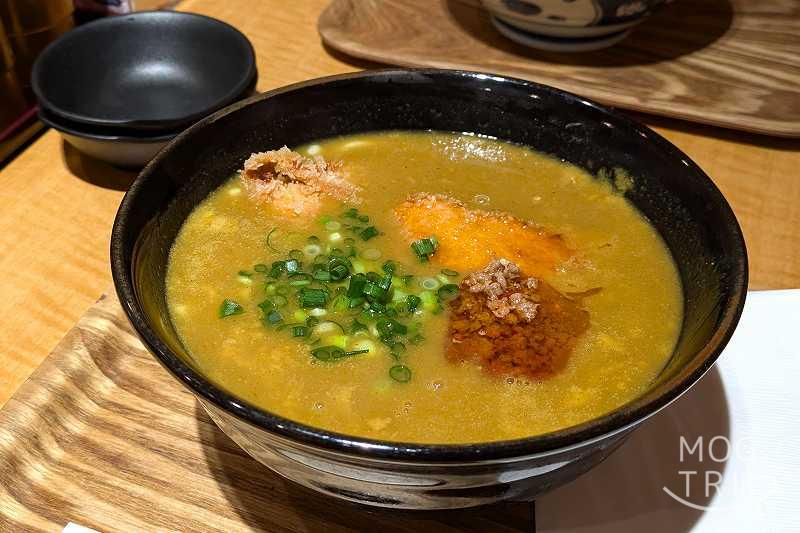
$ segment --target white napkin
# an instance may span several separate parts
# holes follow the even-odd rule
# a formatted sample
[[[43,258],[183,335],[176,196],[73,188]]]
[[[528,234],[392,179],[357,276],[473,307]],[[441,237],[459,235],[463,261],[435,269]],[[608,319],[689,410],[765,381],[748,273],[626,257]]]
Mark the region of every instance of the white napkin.
[[[629,440],[602,464],[578,480],[536,501],[537,532],[633,533],[690,532],[777,532],[800,531],[800,356],[800,290],[750,292],[739,327],[715,367],[693,389],[633,433]],[[681,461],[682,436],[684,441]]]

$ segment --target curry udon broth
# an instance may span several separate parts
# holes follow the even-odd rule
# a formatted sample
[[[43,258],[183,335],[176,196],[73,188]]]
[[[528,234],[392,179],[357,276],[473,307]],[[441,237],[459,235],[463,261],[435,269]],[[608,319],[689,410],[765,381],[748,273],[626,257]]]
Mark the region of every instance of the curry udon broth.
[[[519,146],[476,136],[439,133],[385,132],[333,138],[298,148],[300,153],[342,163],[327,169],[347,179],[346,194],[316,194],[313,206],[282,195],[265,202],[237,174],[211,194],[187,218],[171,250],[166,287],[171,318],[196,367],[216,384],[257,406],[295,421],[343,433],[386,440],[426,443],[464,443],[520,438],[567,427],[606,413],[643,393],[665,364],[674,347],[682,319],[682,292],[674,263],[659,235],[618,191],[627,184],[594,178],[579,168]],[[519,295],[505,299],[479,280],[514,284]],[[482,269],[494,259],[494,268],[505,271],[505,281]]]

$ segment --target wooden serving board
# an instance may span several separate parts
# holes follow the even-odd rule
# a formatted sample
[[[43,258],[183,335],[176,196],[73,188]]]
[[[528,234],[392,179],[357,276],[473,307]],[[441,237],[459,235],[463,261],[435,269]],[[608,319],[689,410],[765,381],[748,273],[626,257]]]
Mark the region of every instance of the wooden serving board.
[[[464,511],[416,512],[370,509],[320,496],[280,477],[251,459],[213,424],[191,394],[181,387],[145,350],[131,330],[116,298],[108,295],[97,301],[0,412],[0,531],[60,531],[69,521],[101,531],[271,531],[315,532],[362,531],[401,532],[436,531],[533,531],[533,504],[515,503]]]
[[[785,137],[800,137],[800,2],[796,0],[682,0],[665,7],[620,43],[606,50],[576,54],[562,54],[529,49],[505,38],[492,26],[487,13],[473,0],[334,0],[319,17],[319,31],[325,44],[352,56],[395,65],[477,70],[518,77],[551,85],[615,106],[729,128]]]

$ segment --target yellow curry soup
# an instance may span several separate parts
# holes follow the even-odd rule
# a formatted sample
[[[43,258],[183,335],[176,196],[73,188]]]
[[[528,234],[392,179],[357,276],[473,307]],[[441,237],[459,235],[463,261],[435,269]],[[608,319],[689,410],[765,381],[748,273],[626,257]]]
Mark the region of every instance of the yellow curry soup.
[[[297,202],[283,190],[280,202],[255,201],[267,193],[235,175],[210,195],[187,218],[170,252],[166,287],[171,319],[197,367],[216,384],[256,406],[293,420],[342,433],[386,440],[425,443],[469,443],[521,438],[560,429],[602,415],[643,393],[671,355],[682,320],[681,286],[674,263],[660,236],[608,180],[597,179],[578,168],[519,146],[477,136],[440,133],[383,132],[329,139],[297,148],[300,153],[330,161],[317,169],[333,192]],[[530,324],[549,324],[543,331],[561,335],[547,352],[556,358],[543,366],[517,366],[513,358],[469,359],[452,350],[459,317],[473,309],[492,327],[501,321],[481,307],[476,276],[495,260],[509,260],[510,281],[527,304],[510,313],[530,310]],[[330,261],[332,249],[346,253],[345,280],[317,280],[312,268],[318,255]],[[371,317],[370,294],[348,298],[349,286],[370,272],[385,313]],[[322,311],[312,306],[321,286],[327,291]],[[541,332],[532,330],[525,351],[542,339]],[[492,312],[510,312],[498,303]]]

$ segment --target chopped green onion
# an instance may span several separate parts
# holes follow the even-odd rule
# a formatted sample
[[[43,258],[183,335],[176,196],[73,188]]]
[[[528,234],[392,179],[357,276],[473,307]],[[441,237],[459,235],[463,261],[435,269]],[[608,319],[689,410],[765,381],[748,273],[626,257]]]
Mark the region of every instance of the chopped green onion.
[[[282,314],[278,311],[276,310],[272,310],[266,317],[266,319],[270,324],[275,325],[279,323],[283,320]]]
[[[307,244],[303,249],[303,253],[310,258],[314,258],[322,253],[322,248],[317,244]]]
[[[367,277],[363,274],[355,274],[350,277],[348,289],[346,294],[350,298],[356,298],[361,297],[364,293],[364,288],[367,283]]]
[[[359,332],[368,330],[368,327],[364,324],[360,322],[356,319],[354,319],[353,322],[350,327],[350,334],[354,334]]]
[[[308,334],[308,327],[306,326],[301,325],[299,326],[294,326],[292,329],[292,336],[295,337],[306,337]]]
[[[314,348],[311,352],[312,356],[319,360],[327,362],[334,361],[348,357],[365,353],[366,353],[370,350],[360,350],[346,351],[336,346],[329,346],[331,345]]]
[[[399,288],[395,287],[392,293],[392,302],[405,302],[407,298],[408,293]]]
[[[328,264],[328,270],[330,274],[330,279],[333,281],[341,281],[345,279],[349,276],[349,263],[346,259],[338,257],[332,257]]]
[[[392,282],[392,274],[388,274],[382,278],[378,283],[378,285],[382,288],[387,291],[391,288]]]
[[[278,285],[275,292],[280,295],[285,296],[291,293],[292,291],[291,287],[290,287],[286,285]]]
[[[420,334],[415,334],[409,338],[409,342],[413,345],[417,345],[423,342],[424,341],[424,337]]]
[[[343,312],[349,310],[350,299],[344,294],[339,294],[333,300],[331,305],[333,312]]]
[[[268,232],[266,240],[266,245],[272,250],[276,252],[277,252],[281,251],[277,249],[271,244],[271,238],[273,234],[277,229],[277,227],[274,227]]]
[[[312,235],[307,240],[309,244],[319,244],[320,240],[318,236]]]
[[[325,229],[332,232],[335,232],[341,229],[341,223],[337,221],[331,221],[325,223]]]
[[[273,303],[275,307],[281,307],[287,304],[288,302],[287,298],[284,296],[279,294],[272,297],[272,303]]]
[[[343,244],[346,246],[352,246],[355,244],[355,240],[352,238],[348,237],[343,240]]]
[[[430,237],[414,241],[411,245],[411,247],[414,252],[421,261],[425,262],[429,260],[430,256],[433,256],[438,246],[435,236]]]
[[[382,287],[377,283],[371,282],[367,282],[364,287],[363,294],[367,296],[368,299],[379,302],[385,298],[387,294],[387,290]]]
[[[382,269],[385,273],[390,274],[394,274],[395,271],[397,267],[397,265],[393,260],[388,260],[382,265]]]
[[[344,327],[340,323],[333,320],[324,320],[326,321],[319,322],[318,327],[317,325],[318,328],[324,325],[329,324],[333,327],[337,327],[340,331],[341,329],[342,334],[346,334],[347,332]]]
[[[313,275],[314,279],[320,281],[330,281],[331,279],[331,273],[325,270],[317,270]]]
[[[422,302],[421,298],[415,295],[408,295],[406,298],[406,303],[407,307],[410,312],[414,313]]]
[[[367,241],[374,237],[378,236],[379,232],[375,226],[369,226],[360,232],[360,237],[361,235],[362,240]]]
[[[355,259],[351,261],[352,265],[352,271],[356,273],[360,273],[362,274],[366,272],[366,268],[362,262],[356,259]]]
[[[344,217],[349,218],[353,218],[357,219],[358,217],[358,210],[355,208],[349,208],[343,215]]]
[[[336,335],[328,338],[327,340],[332,346],[336,346],[342,349],[346,348],[349,338],[348,336],[344,335]]]
[[[405,286],[408,286],[413,279],[415,277],[412,275],[403,275],[405,276],[401,276],[400,278]]]
[[[362,297],[358,297],[360,298],[350,298],[349,301],[349,307],[350,309],[354,309],[363,305],[366,301],[366,299]]]
[[[419,283],[423,288],[427,290],[436,290],[440,286],[440,282],[434,278],[425,278]]]
[[[259,264],[254,265],[253,270],[256,272],[260,273],[264,273],[268,271],[269,269],[267,265],[259,263]]]
[[[330,234],[329,235],[328,239],[332,242],[337,242],[341,240],[342,240],[342,235],[338,232],[334,232]]]
[[[247,271],[241,270],[238,272],[238,276],[246,277],[250,278],[252,275],[253,274]]]
[[[270,271],[268,275],[273,278],[279,278],[283,271],[285,271],[285,261],[276,261],[272,263]]]
[[[446,284],[450,283],[450,279],[446,276],[443,274],[438,274],[434,277],[442,284]]]
[[[379,319],[376,325],[377,329],[381,336],[401,335],[405,335],[409,329],[406,326],[394,319]]]
[[[323,316],[327,314],[327,310],[323,308],[314,308],[310,309],[309,314],[315,317]]]
[[[298,293],[300,306],[304,308],[320,308],[324,307],[327,301],[327,293],[322,289],[303,287]]]
[[[306,325],[309,327],[313,327],[319,324],[319,319],[313,316],[311,316],[306,319]]]
[[[429,291],[422,291],[419,296],[422,302],[423,306],[426,310],[433,310],[438,304],[438,297],[433,292]]]
[[[241,305],[234,301],[230,299],[224,299],[220,307],[219,312],[219,317],[223,318],[244,313],[244,309]]]
[[[335,331],[337,323],[326,321],[320,323],[314,327],[314,333],[317,335],[323,335]]]
[[[376,248],[369,248],[361,251],[361,257],[366,260],[370,261],[374,261],[380,258],[382,254],[381,251]]]
[[[404,365],[395,365],[390,368],[389,372],[390,378],[397,382],[405,383],[411,380],[411,370]]]
[[[459,290],[458,285],[452,284],[446,284],[439,288],[437,292],[440,301],[448,301],[458,296]]]
[[[299,287],[309,285],[313,282],[307,279],[297,279],[299,280],[294,280],[289,282],[289,285],[293,287]]]
[[[284,262],[284,267],[286,271],[289,275],[296,273],[300,271],[300,262],[296,259],[290,259]]]
[[[362,215],[358,217],[358,220],[362,223],[369,223],[369,216],[365,215]]]
[[[444,269],[440,272],[446,276],[451,277],[456,277],[460,274],[458,272],[453,270],[448,269]]]
[[[302,250],[296,249],[292,249],[288,254],[291,259],[299,260],[303,258],[304,254]]]

